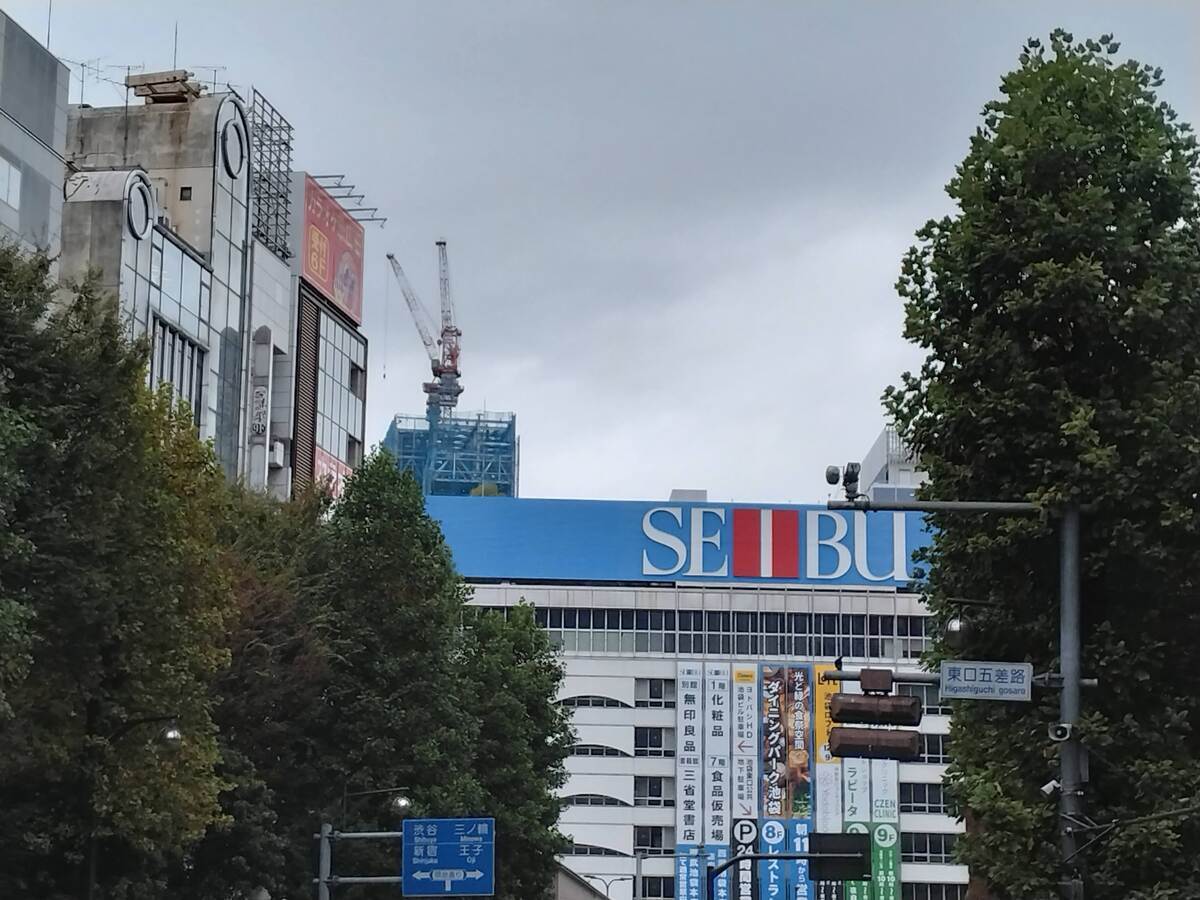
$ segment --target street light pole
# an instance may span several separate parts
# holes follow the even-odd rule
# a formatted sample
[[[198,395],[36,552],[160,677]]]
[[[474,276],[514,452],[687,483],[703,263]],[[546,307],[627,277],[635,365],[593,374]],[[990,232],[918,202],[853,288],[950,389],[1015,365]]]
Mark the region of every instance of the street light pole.
[[[98,895],[98,821],[95,810],[98,761],[93,747],[89,768],[87,788],[87,867],[85,893],[87,900],[94,900]],[[139,717],[121,722],[106,738],[111,743],[115,743],[135,728],[147,724],[174,723],[178,716],[174,714]],[[175,725],[169,724],[160,734],[161,742],[174,747],[182,740],[182,734]],[[89,723],[96,718],[96,707],[90,703],[88,713]]]
[[[1080,715],[1081,663],[1080,557],[1080,507],[1071,503],[1061,509],[1060,554],[1060,669],[1061,685],[1059,726],[1065,726],[1065,737],[1060,746],[1061,785],[1059,801],[1061,872],[1060,890],[1064,900],[1084,900],[1084,886],[1079,874],[1077,831],[1088,828],[1083,809],[1082,752],[1076,731]],[[833,510],[878,511],[908,511],[954,513],[991,513],[1003,515],[1028,515],[1042,513],[1043,507],[1027,502],[958,501],[905,501],[876,503],[863,494],[844,501],[829,500],[826,507]]]

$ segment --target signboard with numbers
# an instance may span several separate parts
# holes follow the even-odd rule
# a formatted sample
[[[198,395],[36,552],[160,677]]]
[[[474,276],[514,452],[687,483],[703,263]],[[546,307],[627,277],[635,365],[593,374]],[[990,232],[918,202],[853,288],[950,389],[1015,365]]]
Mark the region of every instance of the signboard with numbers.
[[[1032,665],[1028,663],[1015,663],[984,661],[947,660],[941,663],[940,699],[965,699],[1019,701],[1031,701]]]
[[[492,896],[495,892],[494,861],[495,835],[495,820],[490,818],[460,818],[456,819],[418,819],[403,821],[402,892],[405,897],[455,896]]]
[[[899,780],[898,763],[893,760],[872,759],[870,763],[871,785],[872,900],[900,900],[901,884],[899,825]]]
[[[704,695],[705,713],[704,751],[705,767],[705,813],[704,844],[716,867],[728,859],[730,838],[731,770],[730,762],[731,726],[730,664],[726,663],[708,663],[705,667]],[[730,875],[727,871],[717,878],[712,887],[712,897],[708,900],[729,900]]]
[[[825,663],[740,661],[678,661],[676,715],[677,737],[675,810],[676,820],[676,895],[679,900],[702,900],[704,865],[715,865],[733,855],[755,852],[769,855],[765,860],[740,862],[719,879],[707,900],[900,900],[899,766],[893,761],[832,758],[827,749],[831,723],[827,703],[840,687],[834,682],[823,684],[819,677],[833,667]],[[844,832],[869,836],[872,849],[872,880],[811,882],[808,861],[774,858],[781,854],[809,850],[815,835]]]

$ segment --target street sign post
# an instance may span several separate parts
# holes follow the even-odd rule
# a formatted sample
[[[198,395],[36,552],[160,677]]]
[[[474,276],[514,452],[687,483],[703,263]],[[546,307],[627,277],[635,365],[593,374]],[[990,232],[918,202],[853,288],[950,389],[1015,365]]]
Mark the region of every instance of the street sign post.
[[[1032,664],[985,661],[946,660],[941,663],[940,676],[940,700],[959,699],[1017,701],[1027,702],[1031,700],[1031,689],[1033,674]]]
[[[495,892],[494,855],[495,843],[495,821],[491,818],[461,818],[457,819],[425,819],[407,820],[403,823],[402,870],[402,894],[406,897],[468,896],[492,896]]]

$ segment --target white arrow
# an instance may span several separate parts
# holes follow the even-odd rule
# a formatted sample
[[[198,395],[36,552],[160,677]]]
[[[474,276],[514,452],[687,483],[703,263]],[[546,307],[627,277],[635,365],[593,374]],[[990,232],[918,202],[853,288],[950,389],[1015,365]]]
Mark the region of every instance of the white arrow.
[[[484,877],[484,873],[479,870],[471,870],[466,873],[466,877],[473,879],[479,879]]]
[[[413,877],[418,880],[427,880],[431,879],[431,874],[426,871],[421,871],[414,873]]]
[[[456,869],[439,869],[432,872],[433,879],[444,882],[446,891],[450,890],[453,881],[464,880],[467,874],[464,870]]]

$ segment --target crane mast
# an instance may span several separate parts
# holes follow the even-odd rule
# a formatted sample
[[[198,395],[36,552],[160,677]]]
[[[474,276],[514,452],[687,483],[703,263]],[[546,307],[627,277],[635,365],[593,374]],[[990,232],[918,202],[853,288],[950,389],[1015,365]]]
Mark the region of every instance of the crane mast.
[[[422,385],[427,397],[427,417],[435,423],[443,410],[454,409],[463,390],[460,380],[459,359],[461,330],[457,327],[450,289],[448,260],[445,241],[438,241],[441,325],[438,341],[433,339],[433,320],[416,293],[394,254],[388,252],[387,257],[429,359],[433,380]]]

